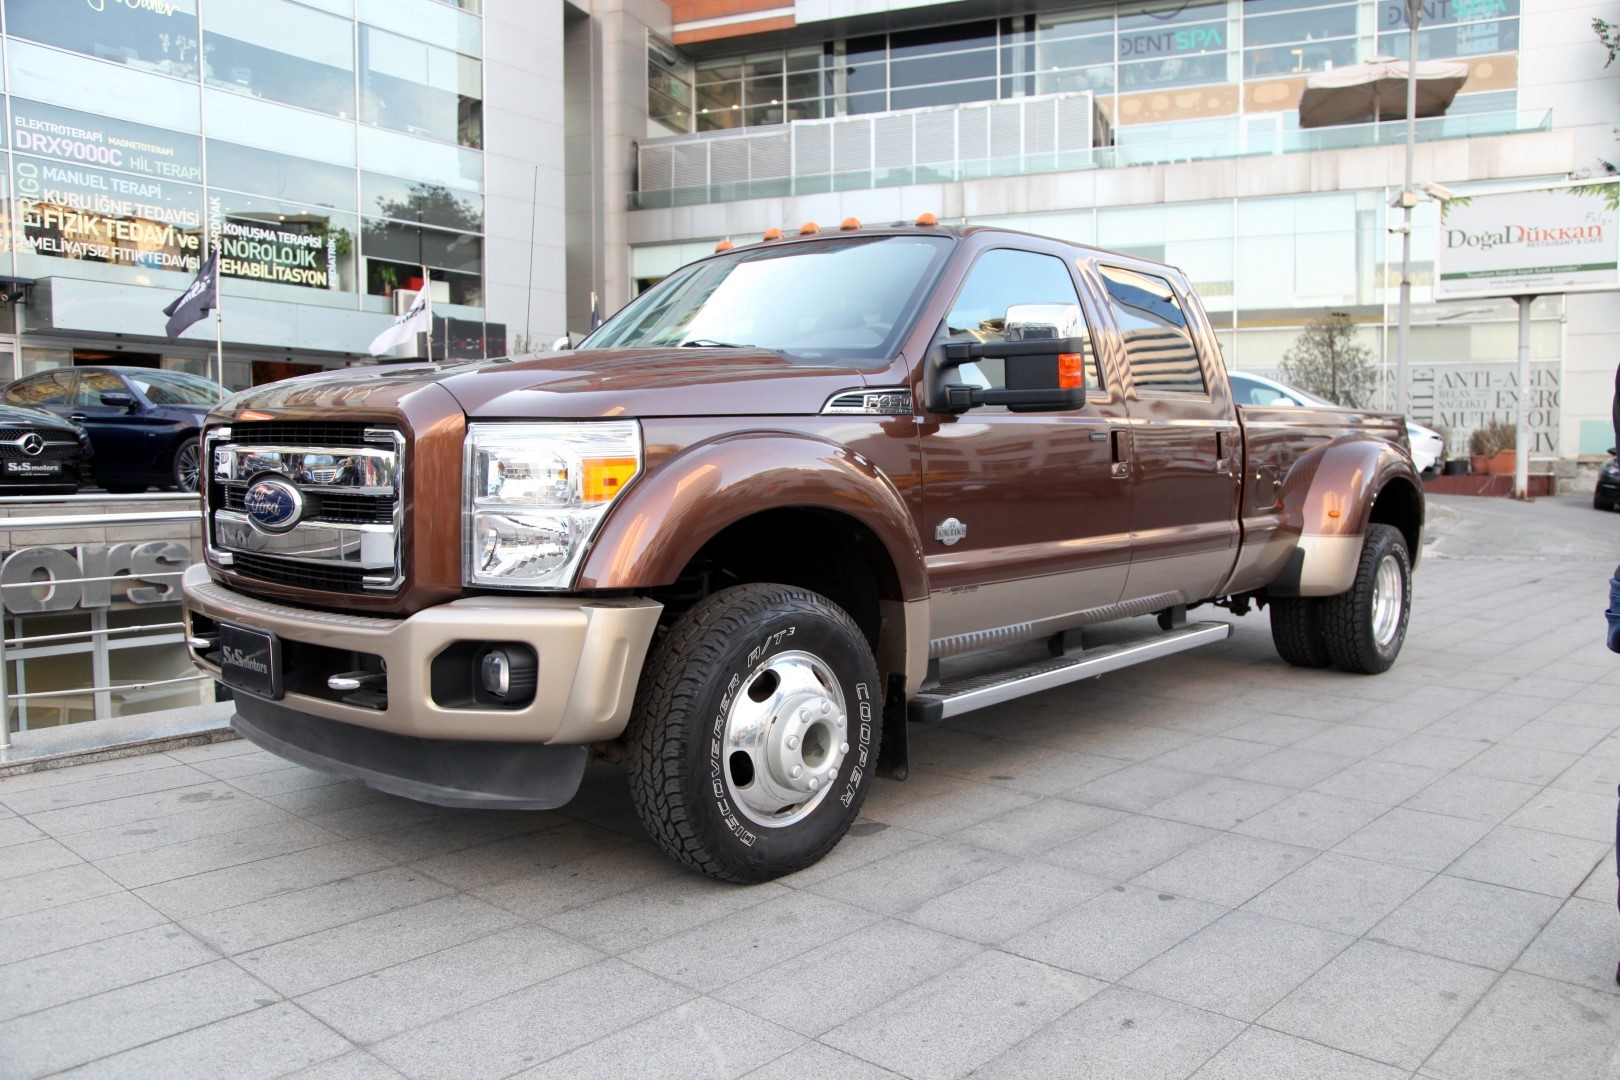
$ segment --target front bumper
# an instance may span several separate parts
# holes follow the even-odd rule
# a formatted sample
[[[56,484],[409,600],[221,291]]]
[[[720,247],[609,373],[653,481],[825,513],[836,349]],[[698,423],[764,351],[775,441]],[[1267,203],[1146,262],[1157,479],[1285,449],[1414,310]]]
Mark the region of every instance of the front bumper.
[[[627,723],[641,669],[662,605],[636,597],[594,600],[576,597],[490,596],[459,600],[397,619],[314,611],[246,596],[212,581],[204,565],[188,568],[182,580],[188,636],[197,636],[198,615],[212,623],[226,622],[275,633],[288,654],[287,690],[275,709],[418,739],[563,745],[582,745],[619,736]],[[434,658],[470,643],[525,641],[539,656],[538,689],[531,704],[513,709],[435,700]],[[386,675],[381,703],[368,708],[345,701],[345,693],[326,689],[327,677],[360,668],[366,658],[379,658]],[[192,650],[192,659],[201,669],[219,679],[218,664]],[[260,700],[238,691],[245,715]]]

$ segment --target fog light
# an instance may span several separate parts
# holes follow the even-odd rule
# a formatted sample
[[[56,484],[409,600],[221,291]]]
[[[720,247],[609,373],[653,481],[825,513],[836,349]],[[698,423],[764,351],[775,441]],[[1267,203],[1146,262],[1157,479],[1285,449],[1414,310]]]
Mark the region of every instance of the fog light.
[[[538,660],[533,650],[526,646],[490,646],[482,651],[475,660],[476,677],[483,691],[500,703],[514,707],[524,705],[533,699],[537,683]]]

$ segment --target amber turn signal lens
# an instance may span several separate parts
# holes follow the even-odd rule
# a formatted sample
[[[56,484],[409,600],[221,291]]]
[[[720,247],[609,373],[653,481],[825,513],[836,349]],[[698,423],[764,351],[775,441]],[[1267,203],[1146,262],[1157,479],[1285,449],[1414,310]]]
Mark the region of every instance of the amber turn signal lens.
[[[1064,389],[1075,388],[1080,388],[1084,386],[1084,358],[1082,353],[1063,353],[1058,355],[1058,365],[1059,387]]]
[[[637,460],[633,457],[586,459],[582,462],[582,497],[586,504],[609,502],[637,472]]]
[[[840,231],[854,231],[861,229],[861,223],[856,217],[849,217],[844,219],[840,226]]]
[[[819,227],[814,221],[809,221],[800,226],[799,235],[816,235],[819,231]]]
[[[781,239],[783,234],[780,228],[773,227],[766,230],[762,236],[762,241],[771,241]]]
[[[917,217],[915,224],[920,227],[930,227],[938,225],[938,218],[932,213],[925,212]]]
[[[734,245],[728,240],[723,240],[718,243],[714,249],[715,253],[722,253],[734,249]]]

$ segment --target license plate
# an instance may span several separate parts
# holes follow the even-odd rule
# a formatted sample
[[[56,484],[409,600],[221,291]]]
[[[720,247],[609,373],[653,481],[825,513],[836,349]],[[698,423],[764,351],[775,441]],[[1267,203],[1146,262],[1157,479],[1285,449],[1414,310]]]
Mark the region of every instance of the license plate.
[[[222,679],[230,688],[242,690],[260,697],[277,700],[283,695],[280,642],[272,632],[223,623],[219,623],[220,645],[219,659]]]
[[[37,462],[10,460],[4,462],[4,472],[8,475],[39,476],[52,476],[59,475],[61,471],[61,464],[57,462]]]

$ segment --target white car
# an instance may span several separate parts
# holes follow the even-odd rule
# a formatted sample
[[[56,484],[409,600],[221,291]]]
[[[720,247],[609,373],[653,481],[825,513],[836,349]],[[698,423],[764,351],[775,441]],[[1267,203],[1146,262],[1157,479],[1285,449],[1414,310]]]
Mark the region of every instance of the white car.
[[[1236,403],[1241,405],[1339,407],[1330,402],[1301,390],[1256,374],[1228,370],[1228,377]],[[1445,440],[1438,432],[1408,420],[1407,427],[1412,457],[1415,465],[1423,476],[1436,476],[1443,470],[1445,459]]]

